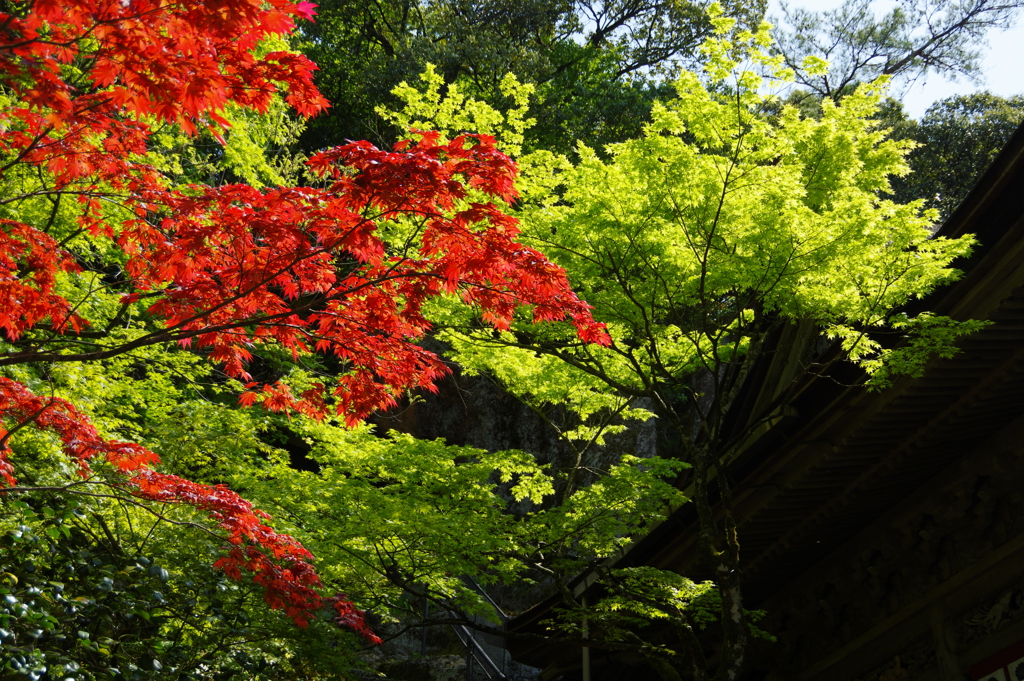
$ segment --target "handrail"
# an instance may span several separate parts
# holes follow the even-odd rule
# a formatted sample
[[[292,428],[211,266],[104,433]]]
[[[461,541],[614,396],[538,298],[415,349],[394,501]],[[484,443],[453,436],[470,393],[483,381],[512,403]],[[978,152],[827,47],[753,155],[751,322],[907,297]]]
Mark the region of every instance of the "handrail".
[[[470,586],[486,599],[489,604],[493,607],[503,621],[503,623],[508,621],[511,617],[502,611],[498,605],[480,585],[470,576],[466,575],[464,579],[469,582]]]
[[[489,679],[493,678],[491,673],[487,669],[488,665],[498,679],[506,680],[508,678],[504,674],[471,634],[468,628],[464,625],[453,625],[451,626],[456,635],[467,649],[471,656],[481,663],[481,667]],[[482,656],[483,660],[479,659],[478,655]]]

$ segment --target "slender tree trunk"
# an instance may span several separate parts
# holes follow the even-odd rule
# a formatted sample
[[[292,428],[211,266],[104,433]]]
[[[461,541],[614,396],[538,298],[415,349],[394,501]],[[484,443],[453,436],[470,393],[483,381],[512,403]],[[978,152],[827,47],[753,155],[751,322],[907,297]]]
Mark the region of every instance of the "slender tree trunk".
[[[723,476],[716,453],[707,445],[697,446],[692,462],[694,477],[694,491],[693,502],[698,512],[699,524],[698,546],[701,557],[707,568],[712,572],[721,601],[721,619],[722,649],[715,678],[720,681],[734,681],[738,678],[744,662],[749,636],[742,601],[739,562],[739,546],[728,483]],[[721,492],[720,504],[724,513],[721,519],[716,519],[711,500],[711,485],[716,481]],[[717,473],[717,480],[711,481],[712,472]]]

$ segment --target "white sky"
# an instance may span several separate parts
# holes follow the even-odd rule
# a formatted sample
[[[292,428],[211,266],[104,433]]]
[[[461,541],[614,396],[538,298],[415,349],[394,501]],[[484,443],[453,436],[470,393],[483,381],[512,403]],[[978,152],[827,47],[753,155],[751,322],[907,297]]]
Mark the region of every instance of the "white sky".
[[[1015,27],[1007,31],[991,31],[988,37],[989,47],[985,48],[982,66],[984,73],[984,83],[975,84],[962,79],[958,82],[952,82],[934,75],[921,79],[911,87],[902,98],[907,113],[914,118],[920,118],[931,103],[937,100],[957,94],[965,94],[986,89],[1001,97],[1024,93],[1024,11]],[[813,10],[831,9],[841,4],[841,0],[789,0],[789,6]],[[770,0],[769,15],[778,15],[778,0]],[[879,13],[892,6],[891,2],[878,0]]]

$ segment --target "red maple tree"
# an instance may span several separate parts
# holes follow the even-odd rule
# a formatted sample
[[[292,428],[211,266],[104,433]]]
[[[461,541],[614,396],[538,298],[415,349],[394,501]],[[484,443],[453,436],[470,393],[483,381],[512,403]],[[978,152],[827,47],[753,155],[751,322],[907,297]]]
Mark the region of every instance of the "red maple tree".
[[[515,199],[516,167],[487,137],[466,135],[447,142],[430,133],[387,152],[361,141],[319,153],[308,162],[322,185],[259,190],[245,185],[171,187],[168,179],[145,161],[153,125],[171,123],[190,133],[207,128],[219,137],[229,125],[221,113],[229,103],[264,112],[279,91],[301,115],[313,115],[327,105],[311,81],[315,66],[301,55],[277,51],[258,57],[257,45],[266,38],[291,32],[296,19],[312,19],[314,5],[286,0],[28,0],[0,18],[0,81],[14,103],[0,108],[0,174],[24,165],[36,169],[45,183],[1,200],[4,205],[39,196],[72,197],[80,203],[79,228],[121,250],[127,259],[118,283],[124,306],[143,305],[157,328],[129,342],[70,351],[39,340],[18,344],[33,328],[64,336],[88,333],[88,323],[57,290],[61,271],[78,272],[79,261],[41,225],[0,220],[0,330],[12,350],[0,354],[0,365],[102,360],[146,345],[176,343],[201,351],[247,385],[239,403],[322,418],[332,408],[352,424],[414,388],[430,388],[447,370],[438,358],[415,343],[431,328],[421,309],[433,296],[458,295],[496,329],[507,329],[516,310],[528,309],[535,320],[570,320],[584,341],[606,342],[607,336],[570,288],[563,272],[535,251],[516,242],[517,224],[500,206]],[[309,552],[291,537],[274,532],[261,512],[223,486],[203,485],[157,471],[158,455],[136,444],[103,439],[80,411],[63,399],[39,397],[18,381],[0,377],[0,474],[8,485],[17,485],[7,443],[14,432],[29,425],[54,432],[87,476],[91,459],[103,458],[123,473],[125,489],[141,499],[193,505],[225,530],[225,555],[214,564],[234,579],[250,572],[270,607],[282,609],[300,626],[327,603],[337,611],[339,622],[374,641],[358,610],[342,597],[322,598]],[[256,349],[272,344],[292,352],[332,354],[342,367],[333,385],[318,385],[296,396],[284,383],[258,384],[245,370]],[[396,252],[380,235],[385,224],[413,218],[417,224],[413,246]],[[103,202],[116,202],[136,217],[111,221]]]

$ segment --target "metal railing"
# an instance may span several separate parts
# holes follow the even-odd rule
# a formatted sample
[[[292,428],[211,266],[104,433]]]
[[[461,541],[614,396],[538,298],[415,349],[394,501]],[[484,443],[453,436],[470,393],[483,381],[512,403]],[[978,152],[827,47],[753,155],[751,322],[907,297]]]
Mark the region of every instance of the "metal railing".
[[[478,664],[488,679],[507,679],[507,677],[477,641],[472,631],[464,625],[451,625],[454,632],[466,649],[466,681],[473,681],[474,661]]]
[[[464,625],[451,625],[452,629],[466,650],[466,681],[474,681],[474,662],[478,665],[489,681],[493,679],[507,680],[504,668],[506,652],[505,647],[504,634],[501,647],[502,655],[502,664],[500,668],[488,654],[476,639],[475,632]],[[509,617],[474,579],[468,576],[463,579],[470,587],[484,597],[487,602],[492,606],[501,619],[503,635]]]

